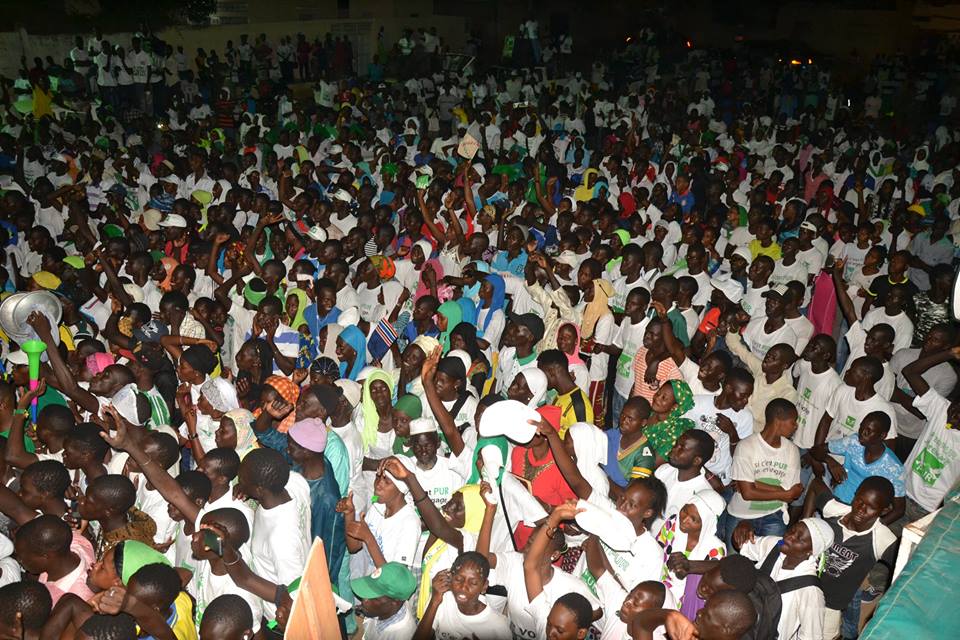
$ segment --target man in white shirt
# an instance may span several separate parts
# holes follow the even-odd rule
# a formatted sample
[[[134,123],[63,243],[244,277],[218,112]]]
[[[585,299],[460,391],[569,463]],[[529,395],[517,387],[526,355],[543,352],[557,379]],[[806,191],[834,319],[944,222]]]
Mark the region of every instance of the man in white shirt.
[[[143,113],[151,113],[152,109],[148,110],[146,99],[146,86],[149,81],[151,61],[150,55],[141,49],[141,42],[139,38],[133,38],[131,42],[131,49],[127,54],[124,63],[131,75],[135,106]]]
[[[363,640],[408,640],[412,638],[417,628],[417,621],[407,602],[417,589],[417,581],[408,567],[396,562],[387,562],[367,576],[351,580],[351,589],[360,602],[360,606],[364,619]]]
[[[672,448],[668,457],[669,464],[662,465],[656,469],[654,475],[663,482],[667,490],[667,502],[662,516],[663,520],[677,514],[683,506],[689,502],[691,497],[699,491],[713,490],[703,466],[714,456],[715,442],[709,434],[698,429],[692,429],[683,433]],[[662,520],[654,522],[653,531],[659,531]]]

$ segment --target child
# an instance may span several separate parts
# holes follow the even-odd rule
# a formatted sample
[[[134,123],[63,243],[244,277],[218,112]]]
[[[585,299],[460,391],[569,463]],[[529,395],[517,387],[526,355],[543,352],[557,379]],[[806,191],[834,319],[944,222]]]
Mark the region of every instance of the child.
[[[619,427],[606,432],[608,443],[608,459],[603,468],[614,484],[625,488],[631,479],[649,477],[653,472],[656,462],[656,454],[644,436],[643,429],[646,419],[650,416],[651,410],[650,404],[644,397],[634,396],[625,403],[619,418]]]
[[[701,491],[710,491],[711,487],[704,470],[704,465],[713,456],[715,445],[713,438],[707,433],[698,429],[690,429],[679,437],[669,454],[668,463],[657,468],[654,475],[663,482],[667,490],[667,501],[662,518],[666,519],[677,514],[683,506],[689,502],[693,495]],[[658,519],[651,531],[658,533],[663,520]]]
[[[485,556],[475,552],[463,552],[454,562],[450,570],[439,572],[433,579],[431,600],[413,638],[417,640],[426,640],[432,637],[442,640],[455,640],[468,637],[481,637],[493,640],[509,640],[512,636],[510,626],[505,616],[497,612],[481,598],[487,589],[490,566]]]
[[[755,385],[748,406],[754,418],[754,430],[764,424],[766,407],[774,399],[784,399],[792,404],[798,399],[789,370],[796,358],[793,348],[786,344],[773,344],[761,359],[746,348],[736,330],[736,320],[731,316],[727,321],[732,323],[726,334],[726,342],[732,354],[740,358],[755,378]],[[722,325],[719,331],[723,331]]]
[[[254,636],[254,623],[259,621],[255,621],[247,603],[241,596],[230,594],[226,594],[218,597],[210,603],[199,626],[199,634],[200,640],[251,640]]]
[[[613,344],[608,347],[610,355],[616,358],[616,375],[612,400],[612,424],[619,424],[619,416],[632,392],[634,379],[633,362],[637,351],[643,342],[643,335],[649,320],[646,316],[647,308],[650,302],[650,293],[645,287],[636,287],[627,294],[625,300],[624,314],[614,338]]]
[[[546,619],[546,637],[558,640],[584,640],[590,628],[593,618],[593,612],[590,602],[583,596],[577,593],[572,592],[563,595],[555,602]]]
[[[41,515],[18,527],[15,538],[15,547],[18,560],[27,572],[37,575],[40,583],[45,585],[50,592],[54,606],[65,593],[72,593],[84,599],[91,597],[93,593],[87,585],[87,575],[95,560],[92,544],[78,532],[74,532],[64,520],[52,515]]]
[[[20,638],[24,640],[38,640],[42,628],[50,616],[52,605],[50,593],[44,585],[34,581],[22,581],[9,583],[0,588],[0,637]]]

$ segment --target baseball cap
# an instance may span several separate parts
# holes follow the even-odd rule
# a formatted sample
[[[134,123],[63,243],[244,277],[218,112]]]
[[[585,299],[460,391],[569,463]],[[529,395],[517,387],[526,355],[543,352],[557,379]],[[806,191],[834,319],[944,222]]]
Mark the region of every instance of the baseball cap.
[[[28,364],[28,357],[25,351],[19,350],[7,352],[6,358],[7,362],[13,365],[24,365],[24,366]]]
[[[753,259],[750,250],[745,247],[738,247],[733,254],[742,258],[746,261],[748,265],[752,264]]]
[[[539,342],[544,336],[545,328],[543,321],[539,316],[533,313],[518,314],[510,313],[509,316],[510,321],[525,327],[530,331],[534,338],[535,342]]]
[[[531,441],[536,434],[537,429],[536,424],[530,424],[530,421],[539,422],[541,415],[535,410],[520,402],[513,400],[503,400],[490,406],[483,412],[478,429],[479,436],[486,438],[500,436],[505,436],[516,443],[525,444]]]
[[[774,294],[781,296],[785,295],[789,292],[789,288],[785,284],[781,284],[772,287],[761,295],[764,297],[768,296]]]
[[[157,320],[151,320],[140,327],[133,330],[132,335],[133,339],[138,342],[159,342],[160,338],[169,335],[169,330],[165,324]]]
[[[307,235],[313,240],[322,242],[326,241],[328,236],[326,232],[321,226],[315,225],[309,229]]]
[[[179,228],[187,228],[187,222],[185,218],[178,214],[171,214],[158,223],[160,227]]]
[[[802,229],[816,233],[818,232],[816,225],[809,221],[805,221],[800,224],[800,229]]]
[[[404,565],[397,562],[387,562],[367,576],[351,580],[351,589],[356,596],[362,599],[373,599],[385,596],[395,600],[405,601],[411,597],[416,589],[417,583],[411,571]]]
[[[150,231],[154,231],[158,230],[163,215],[159,210],[150,208],[146,210],[142,213],[141,220],[142,223],[145,228]]]
[[[743,294],[743,286],[738,282],[732,279],[728,274],[713,276],[710,281],[713,288],[718,290],[732,303],[737,304],[742,300]]]

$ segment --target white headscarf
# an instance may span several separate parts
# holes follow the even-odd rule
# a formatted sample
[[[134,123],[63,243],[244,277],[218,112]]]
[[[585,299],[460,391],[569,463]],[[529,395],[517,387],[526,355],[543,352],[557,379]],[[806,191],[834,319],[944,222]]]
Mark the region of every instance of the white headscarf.
[[[807,527],[811,540],[811,558],[814,562],[817,569],[818,573],[822,570],[824,557],[827,550],[833,545],[834,539],[834,531],[826,521],[820,518],[813,517],[800,520]]]
[[[609,480],[605,472],[601,469],[601,465],[606,464],[608,455],[608,441],[603,431],[591,424],[583,422],[577,422],[568,429],[567,437],[573,438],[574,451],[576,455],[576,464],[580,473],[593,489],[597,495],[607,496],[609,489]]]
[[[222,413],[226,413],[235,409],[239,408],[240,404],[233,384],[229,381],[221,377],[210,378],[201,385],[200,391],[201,395],[207,399],[213,409]]]
[[[525,369],[518,374],[523,375],[529,389],[533,395],[527,405],[533,408],[537,408],[544,397],[548,387],[547,379],[544,373],[537,367]]]
[[[716,536],[718,521],[726,506],[725,500],[715,491],[707,489],[694,494],[686,504],[693,506],[697,509],[701,522],[701,529],[697,543],[687,556],[689,559],[698,561],[708,559],[711,550],[720,548],[725,549],[725,543]],[[673,536],[671,552],[685,552],[687,547],[688,534],[680,529],[678,513]],[[686,578],[680,578],[671,572],[669,583],[669,589],[678,602],[682,600],[686,586]]]

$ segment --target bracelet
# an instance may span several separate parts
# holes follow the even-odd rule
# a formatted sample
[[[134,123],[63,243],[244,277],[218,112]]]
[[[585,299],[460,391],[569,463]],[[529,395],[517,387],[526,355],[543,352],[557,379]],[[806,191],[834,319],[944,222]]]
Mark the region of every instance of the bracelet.
[[[17,408],[13,413],[14,416],[19,415],[27,416],[30,412],[26,409],[21,409]]]
[[[224,566],[233,566],[239,563],[241,559],[241,557],[238,553],[237,556],[236,560],[232,563],[230,563],[224,562]]]
[[[429,495],[425,493],[424,495],[418,498],[414,499],[414,504],[417,504],[429,498]]]

